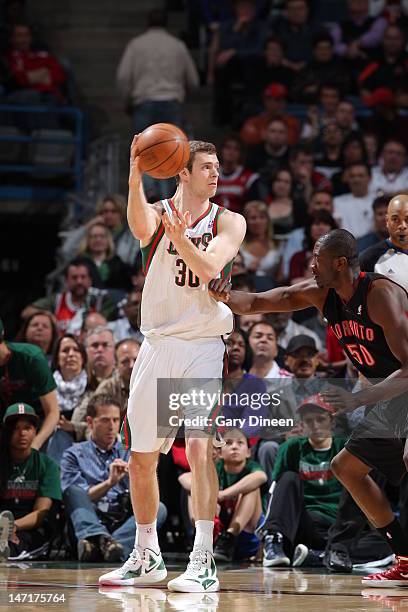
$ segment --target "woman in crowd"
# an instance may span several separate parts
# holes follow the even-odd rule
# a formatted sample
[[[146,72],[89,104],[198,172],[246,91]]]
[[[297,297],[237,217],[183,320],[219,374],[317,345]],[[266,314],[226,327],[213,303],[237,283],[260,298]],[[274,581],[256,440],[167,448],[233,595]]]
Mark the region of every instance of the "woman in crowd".
[[[61,458],[64,450],[73,444],[78,437],[75,425],[71,420],[73,412],[87,394],[92,394],[88,389],[88,377],[86,369],[87,361],[87,356],[84,348],[72,334],[65,334],[58,342],[56,347],[52,366],[54,371],[53,375],[57,386],[57,398],[61,414],[57,429],[49,441],[47,454],[57,461]],[[79,433],[82,435],[82,427]]]
[[[278,270],[281,258],[280,250],[273,237],[272,225],[269,218],[268,209],[267,205],[261,201],[251,201],[246,204],[244,208],[244,216],[247,222],[247,229],[246,236],[240,250],[243,257],[246,268],[260,276],[268,276],[275,278]]]
[[[228,361],[228,373],[224,381],[223,388],[223,394],[229,394],[230,401],[224,404],[221,413],[225,418],[232,419],[239,418],[244,420],[244,424],[242,430],[246,437],[251,438],[256,437],[259,433],[261,429],[260,425],[255,422],[251,424],[250,416],[263,417],[268,416],[268,406],[260,405],[255,401],[260,394],[266,393],[266,387],[265,382],[261,379],[248,373],[251,366],[252,358],[252,352],[249,346],[246,334],[242,330],[236,329],[230,334],[226,343],[227,347]]]
[[[115,247],[116,254],[121,258],[124,263],[133,266],[137,255],[140,250],[140,242],[134,238],[127,224],[127,203],[125,198],[118,194],[108,194],[96,204],[96,216],[91,218],[88,222],[75,229],[69,231],[66,235],[61,248],[61,254],[65,262],[70,261],[75,255],[88,230],[96,223],[102,223],[110,230]]]
[[[50,364],[58,335],[58,330],[53,316],[50,312],[42,311],[33,314],[25,320],[22,328],[16,338],[16,342],[25,342],[33,344],[41,348],[48,359]]]
[[[116,253],[113,239],[109,230],[103,223],[95,223],[87,231],[85,237],[80,246],[77,255],[86,257],[90,263],[91,274],[93,281],[93,286],[97,288],[105,288],[110,290],[114,289],[123,293],[126,288],[130,288],[130,274],[128,268]]]
[[[293,179],[289,169],[282,169],[276,170],[272,177],[270,193],[267,199],[269,217],[273,223],[274,231],[277,234],[286,234],[294,228],[294,205],[292,195]]]

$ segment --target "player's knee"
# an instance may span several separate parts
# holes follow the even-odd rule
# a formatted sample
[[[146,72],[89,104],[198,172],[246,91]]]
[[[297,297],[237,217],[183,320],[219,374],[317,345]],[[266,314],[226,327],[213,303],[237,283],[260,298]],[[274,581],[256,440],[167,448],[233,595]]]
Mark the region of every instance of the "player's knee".
[[[136,475],[144,474],[148,474],[156,471],[157,465],[157,455],[150,453],[136,453],[132,452],[129,461],[128,467],[130,472]]]
[[[186,438],[186,454],[188,461],[190,465],[196,465],[200,462],[205,462],[207,459],[208,439],[204,438]]]

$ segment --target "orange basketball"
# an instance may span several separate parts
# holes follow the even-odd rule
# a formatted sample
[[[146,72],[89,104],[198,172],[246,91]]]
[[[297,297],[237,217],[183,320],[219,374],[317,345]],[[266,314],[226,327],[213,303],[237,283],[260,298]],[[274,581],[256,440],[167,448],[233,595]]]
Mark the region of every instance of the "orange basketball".
[[[164,179],[176,176],[187,164],[190,154],[189,142],[185,133],[175,125],[167,123],[159,123],[148,127],[140,134],[137,143],[137,147],[139,158],[139,169],[152,177],[160,179]]]

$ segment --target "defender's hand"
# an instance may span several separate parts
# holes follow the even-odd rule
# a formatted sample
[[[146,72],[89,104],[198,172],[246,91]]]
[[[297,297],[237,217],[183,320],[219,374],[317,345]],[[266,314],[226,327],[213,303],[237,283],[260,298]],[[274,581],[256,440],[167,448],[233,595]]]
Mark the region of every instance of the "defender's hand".
[[[351,412],[357,408],[361,404],[356,399],[356,395],[341,388],[336,386],[330,386],[323,390],[320,394],[323,400],[332,405],[335,409],[336,413],[346,413]]]
[[[217,301],[221,301],[227,303],[229,302],[232,284],[229,279],[215,279],[210,282],[208,286],[209,293],[211,297],[212,297]]]

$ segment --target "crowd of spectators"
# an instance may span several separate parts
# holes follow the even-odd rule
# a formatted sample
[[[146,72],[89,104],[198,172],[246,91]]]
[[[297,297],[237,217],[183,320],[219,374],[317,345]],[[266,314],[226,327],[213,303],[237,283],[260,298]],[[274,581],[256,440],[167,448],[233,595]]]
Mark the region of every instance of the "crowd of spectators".
[[[406,138],[408,118],[406,35],[407,3],[347,0],[343,20],[329,25],[315,19],[306,0],[288,0],[271,8],[266,1],[237,0],[232,11],[228,2],[190,3],[190,19],[197,18],[196,5],[200,3],[208,33],[208,82],[214,89],[214,120],[233,129],[219,144],[220,172],[215,202],[245,216],[248,230],[232,269],[232,287],[244,291],[265,290],[311,277],[312,248],[320,236],[337,227],[348,229],[358,238],[362,265],[371,270],[393,243],[396,253],[408,254],[398,242],[398,223],[408,224],[408,209],[392,226],[387,209],[391,196],[408,190]],[[48,552],[57,533],[50,525],[63,528],[65,519],[69,555],[84,561],[115,561],[126,558],[134,540],[134,526],[127,481],[127,456],[118,435],[126,410],[131,374],[142,340],[138,314],[144,283],[139,245],[126,225],[126,202],[119,194],[108,194],[95,205],[95,216],[65,233],[58,253],[64,270],[55,293],[40,297],[23,308],[21,328],[12,342],[0,323],[0,418],[2,425],[0,473],[0,511],[12,512],[16,520],[8,551],[12,558],[36,558]],[[375,538],[369,524],[362,525],[371,542],[363,556],[341,539],[342,528],[349,518],[342,488],[329,466],[362,413],[357,411],[345,424],[334,417],[332,408],[317,397],[323,380],[334,377],[351,390],[357,383],[356,373],[315,308],[299,312],[236,316],[236,330],[226,339],[229,367],[224,389],[234,394],[222,409],[226,419],[244,418],[245,426],[224,430],[225,448],[213,451],[219,480],[215,557],[221,561],[257,557],[262,539],[264,566],[322,564],[325,548],[329,569],[350,569],[353,561],[389,560],[390,550]],[[128,45],[117,74],[123,95],[132,108],[136,123],[167,119],[180,124],[185,88],[198,86],[198,76],[185,47],[168,34],[161,12],[152,12],[147,32]],[[180,550],[185,550],[195,522],[189,499],[191,480],[182,440],[178,440],[170,455],[161,458],[159,473],[162,500],[158,517],[164,551],[174,545],[174,533],[186,533]],[[32,52],[29,27],[14,25],[12,49],[5,56],[8,76],[26,60],[32,62],[18,82],[20,90],[57,104],[65,97],[58,61],[47,52]],[[136,88],[136,59],[140,49],[161,51],[159,39],[181,57],[179,67],[184,85],[175,97],[156,99],[156,81]],[[247,426],[252,408],[244,403],[244,396],[285,391],[273,417],[292,420],[290,427]],[[2,95],[15,95],[8,87],[7,76]],[[271,413],[261,408],[258,414],[267,418]],[[376,248],[376,259],[364,250]],[[141,96],[151,90],[151,99]],[[396,506],[399,493],[393,491]]]

